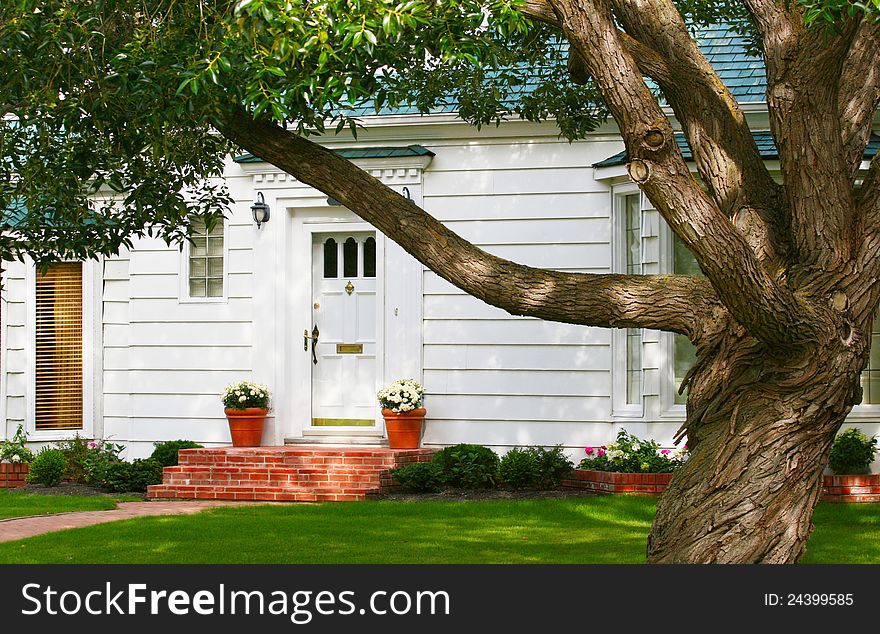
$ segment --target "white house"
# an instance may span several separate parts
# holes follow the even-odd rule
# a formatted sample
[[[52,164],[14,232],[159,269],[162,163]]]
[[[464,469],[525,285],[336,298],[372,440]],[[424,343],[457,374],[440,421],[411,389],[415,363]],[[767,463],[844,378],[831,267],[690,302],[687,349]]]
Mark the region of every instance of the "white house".
[[[10,437],[22,423],[33,441],[56,440],[76,433],[126,443],[129,458],[150,454],[154,441],[185,438],[211,445],[230,442],[219,394],[226,385],[242,378],[267,384],[275,397],[264,444],[311,442],[380,444],[384,431],[375,393],[393,379],[413,377],[425,384],[428,414],[424,442],[427,446],[471,442],[503,449],[518,445],[564,445],[580,458],[580,447],[610,441],[621,427],[669,446],[685,415],[677,388],[691,355],[690,343],[658,331],[590,328],[515,317],[481,302],[443,281],[354,214],[267,163],[248,155],[229,160],[225,178],[235,203],[225,223],[180,250],[157,240],[139,240],[132,249],[97,261],[61,264],[42,277],[26,264],[9,263],[3,279],[0,433]],[[694,264],[626,174],[620,137],[611,123],[575,144],[559,138],[555,125],[513,121],[477,131],[450,113],[425,116],[402,113],[362,118],[366,128],[355,139],[329,136],[323,141],[416,202],[461,235],[490,252],[532,266],[592,273],[656,273],[688,270]],[[744,55],[740,40],[720,28],[704,33],[703,48],[740,101],[754,131],[768,130],[761,63]],[[865,403],[854,408],[849,420],[873,434],[880,431],[880,344],[864,379]],[[259,193],[271,208],[271,219],[258,228],[249,209]],[[755,133],[771,167],[775,156],[769,133]]]

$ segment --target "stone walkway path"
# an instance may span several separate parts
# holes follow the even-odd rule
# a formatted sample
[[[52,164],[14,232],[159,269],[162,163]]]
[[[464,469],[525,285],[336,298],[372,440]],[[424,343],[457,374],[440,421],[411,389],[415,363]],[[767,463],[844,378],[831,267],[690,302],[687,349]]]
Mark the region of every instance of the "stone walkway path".
[[[114,521],[147,516],[192,514],[214,507],[248,504],[247,502],[208,501],[172,501],[168,502],[120,502],[114,510],[70,512],[52,515],[32,516],[0,520],[0,542],[12,541],[51,532],[72,528],[76,528]]]

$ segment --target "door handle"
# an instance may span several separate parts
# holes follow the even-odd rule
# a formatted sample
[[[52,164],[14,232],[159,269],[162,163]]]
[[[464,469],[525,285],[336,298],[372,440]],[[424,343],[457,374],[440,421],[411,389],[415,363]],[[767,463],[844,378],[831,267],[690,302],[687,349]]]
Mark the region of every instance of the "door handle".
[[[317,365],[318,362],[316,354],[316,347],[318,343],[319,337],[319,331],[317,325],[315,325],[312,332],[312,360],[314,365]]]

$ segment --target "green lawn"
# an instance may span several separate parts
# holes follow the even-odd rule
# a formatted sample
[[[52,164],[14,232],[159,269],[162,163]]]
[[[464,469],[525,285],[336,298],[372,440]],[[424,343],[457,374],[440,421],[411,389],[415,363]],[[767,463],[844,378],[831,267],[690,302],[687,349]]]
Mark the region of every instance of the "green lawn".
[[[115,508],[118,501],[133,500],[138,498],[110,497],[102,497],[92,496],[88,497],[35,495],[7,490],[0,490],[0,519],[18,517],[75,511],[84,511],[107,510]]]
[[[61,532],[0,545],[0,563],[516,563],[643,563],[645,542],[654,510],[654,499],[610,495],[606,497],[535,501],[435,502],[410,503],[386,502],[223,508],[191,516],[150,517]],[[820,505],[815,516],[817,527],[805,562],[815,563],[880,562],[880,505]]]

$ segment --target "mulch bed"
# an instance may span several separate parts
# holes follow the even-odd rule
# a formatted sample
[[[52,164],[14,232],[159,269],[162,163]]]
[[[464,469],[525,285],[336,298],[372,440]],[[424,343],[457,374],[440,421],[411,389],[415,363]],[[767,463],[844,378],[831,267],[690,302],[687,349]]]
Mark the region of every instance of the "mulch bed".
[[[385,493],[370,497],[370,499],[407,502],[428,501],[466,501],[548,499],[577,498],[595,495],[587,491],[575,489],[536,490],[485,489],[481,490],[457,489],[448,489],[440,493],[428,493],[422,494],[401,492]],[[93,496],[116,497],[120,496],[146,498],[145,493],[111,493],[95,487],[74,483],[62,483],[54,488],[36,484],[29,484],[16,490],[17,492],[43,495],[74,496]]]
[[[588,491],[576,489],[532,490],[488,489],[480,490],[458,489],[448,489],[439,493],[411,493],[401,492],[385,493],[370,497],[372,499],[394,501],[467,501],[545,499],[577,498],[596,495]]]
[[[73,496],[134,497],[145,498],[146,494],[138,492],[124,493],[112,493],[99,488],[77,483],[64,483],[64,482],[55,487],[49,487],[37,484],[28,484],[15,490],[17,492],[42,495]]]

